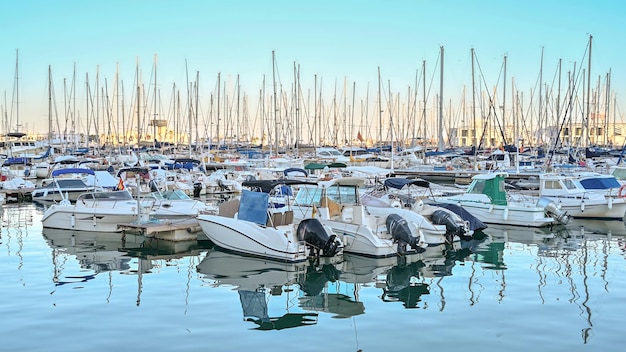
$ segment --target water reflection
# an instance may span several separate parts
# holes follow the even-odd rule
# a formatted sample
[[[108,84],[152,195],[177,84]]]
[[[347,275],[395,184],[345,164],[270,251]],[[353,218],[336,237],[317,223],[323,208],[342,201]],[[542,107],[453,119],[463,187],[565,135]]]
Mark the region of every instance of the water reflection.
[[[101,274],[108,274],[109,290],[107,298],[111,296],[113,288],[113,281],[112,272],[118,272],[128,275],[137,275],[138,281],[137,305],[140,305],[142,288],[142,275],[152,273],[155,268],[163,266],[176,259],[198,254],[205,248],[198,245],[198,241],[187,241],[175,242],[158,240],[130,234],[75,231],[43,228],[43,235],[52,251],[53,276],[52,281],[56,286],[75,285],[74,288],[82,288],[84,284],[94,279]]]
[[[213,280],[211,286],[231,286],[238,291],[244,320],[256,324],[258,330],[276,330],[316,324],[318,313],[302,312],[294,301],[297,297],[293,287],[306,272],[308,263],[283,263],[229,253],[214,249],[207,252],[205,258],[197,265],[197,271],[203,275],[205,279]],[[278,314],[274,314],[277,310]]]

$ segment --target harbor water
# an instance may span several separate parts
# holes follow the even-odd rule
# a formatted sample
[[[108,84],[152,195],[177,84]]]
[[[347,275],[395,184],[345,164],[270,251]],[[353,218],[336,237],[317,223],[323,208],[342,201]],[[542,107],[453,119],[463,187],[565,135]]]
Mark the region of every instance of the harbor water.
[[[265,351],[288,350],[305,351],[390,351],[394,350],[471,351],[504,350],[511,352],[531,351],[619,351],[623,349],[623,324],[626,313],[626,280],[619,279],[626,271],[626,228],[623,221],[574,220],[566,227],[537,229],[491,225],[483,238],[434,247],[415,257],[376,259],[345,255],[341,262],[315,262],[298,265],[271,262],[218,251],[210,243],[194,241],[174,242],[158,241],[132,235],[89,233],[41,229],[42,207],[30,203],[2,205],[0,244],[0,303],[2,351]]]

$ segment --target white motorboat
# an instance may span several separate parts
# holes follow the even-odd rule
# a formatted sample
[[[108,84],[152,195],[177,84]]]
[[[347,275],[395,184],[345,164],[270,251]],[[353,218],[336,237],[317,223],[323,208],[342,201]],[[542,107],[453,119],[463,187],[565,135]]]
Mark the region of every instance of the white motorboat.
[[[119,191],[100,191],[86,192],[77,197],[77,201],[73,204],[67,199],[62,200],[59,204],[54,204],[47,208],[43,215],[42,224],[44,228],[50,228],[85,231],[112,232],[119,232],[118,224],[135,222],[138,218],[140,209],[138,203],[126,189]]]
[[[247,187],[262,188],[264,192],[256,192],[244,190],[240,200],[233,200],[221,204],[218,215],[200,214],[197,219],[205,235],[217,246],[227,250],[248,255],[289,262],[305,261],[312,256],[319,256],[332,257],[341,252],[342,245],[330,229],[322,225],[318,219],[303,219],[295,224],[293,220],[293,211],[287,207],[275,208],[271,207],[269,191],[280,185],[291,184],[302,184],[300,180],[272,180],[248,181],[243,184]]]
[[[422,251],[431,243],[438,244],[446,242],[445,236],[447,232],[446,225],[435,225],[425,217],[409,209],[379,206],[370,206],[361,202],[361,188],[365,183],[365,178],[346,177],[324,181],[320,181],[317,186],[307,185],[302,186],[298,192],[293,207],[296,218],[316,216],[324,225],[328,226],[341,238],[344,245],[344,252],[358,254],[371,257],[387,257]]]
[[[151,207],[151,217],[158,219],[167,218],[184,218],[195,217],[208,209],[208,207],[204,202],[192,199],[184,191],[177,189],[173,190],[161,191],[152,192],[144,196],[141,196],[143,205],[144,204]]]
[[[559,223],[566,224],[570,217],[553,202],[546,198],[535,197],[519,194],[511,194],[506,191],[505,184],[505,178],[509,175],[505,172],[496,172],[473,175],[472,182],[464,194],[442,197],[434,197],[433,200],[438,203],[457,204],[482,221],[491,224],[502,224],[535,227],[540,227]]]
[[[435,194],[443,195],[433,190],[432,183],[422,179],[410,179],[398,177],[392,177],[384,180],[381,185],[366,193],[361,196],[362,203],[374,206],[380,206],[409,209],[425,217],[434,224],[446,226],[446,236],[442,238],[427,238],[428,245],[436,245],[462,239],[467,239],[471,238],[474,230],[487,227],[481,221],[467,212],[463,212],[461,208],[454,211],[447,207],[440,204],[439,206],[423,202]]]
[[[568,215],[575,218],[618,219],[623,219],[626,212],[626,186],[620,184],[616,176],[591,172],[569,174],[547,173],[539,175],[539,195],[555,202],[562,210],[567,211]]]
[[[71,202],[75,202],[78,196],[83,193],[98,188],[103,191],[103,187],[96,187],[88,185],[82,177],[84,175],[91,175],[95,177],[95,171],[85,168],[63,168],[52,171],[50,179],[43,180],[41,187],[37,187],[32,193],[32,200],[42,202],[60,202],[65,198],[70,200]]]

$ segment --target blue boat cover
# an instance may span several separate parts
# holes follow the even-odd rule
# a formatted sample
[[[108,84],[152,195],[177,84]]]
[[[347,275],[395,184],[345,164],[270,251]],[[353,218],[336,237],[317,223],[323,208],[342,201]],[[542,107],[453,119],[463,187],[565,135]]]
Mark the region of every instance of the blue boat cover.
[[[596,178],[583,179],[580,182],[585,189],[603,189],[620,188],[621,184],[613,177],[600,177]]]
[[[72,174],[76,173],[85,174],[95,175],[95,174],[94,170],[89,169],[85,168],[64,168],[62,169],[57,169],[52,171],[51,176],[54,177],[61,175],[68,174]]]
[[[238,216],[239,219],[256,223],[261,225],[265,225],[267,221],[267,212],[269,200],[269,193],[255,192],[247,190],[243,190],[239,205]]]

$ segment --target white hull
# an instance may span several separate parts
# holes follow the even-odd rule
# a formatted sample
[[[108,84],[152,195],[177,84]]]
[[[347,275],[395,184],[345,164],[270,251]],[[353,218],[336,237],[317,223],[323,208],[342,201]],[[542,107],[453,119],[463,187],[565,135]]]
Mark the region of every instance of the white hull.
[[[500,224],[520,226],[540,227],[549,225],[555,223],[555,219],[546,215],[544,209],[531,203],[510,203],[507,205],[495,205],[487,202],[483,202],[477,197],[471,197],[472,195],[463,194],[458,196],[437,198],[437,202],[453,204],[459,205],[471,214],[483,222],[491,224]],[[472,196],[484,196],[482,195],[474,195]]]
[[[203,231],[209,239],[217,246],[227,250],[239,253],[276,260],[290,262],[304,261],[308,259],[308,251],[305,242],[296,240],[294,225],[286,225],[275,228],[261,226],[255,223],[238,219],[214,215],[199,215],[197,219]]]
[[[113,232],[119,232],[118,224],[134,222],[137,218],[137,214],[130,211],[124,212],[119,209],[107,209],[78,207],[75,205],[53,205],[46,210],[42,219],[42,224],[44,228],[51,228],[82,231]]]
[[[582,203],[579,199],[574,202],[569,202],[565,199],[553,198],[548,197],[558,204],[562,210],[567,211],[568,215],[575,218],[592,218],[615,219],[622,219],[626,212],[626,204],[623,198],[611,199],[611,202],[607,201],[603,201],[599,202],[590,200],[586,200]]]

